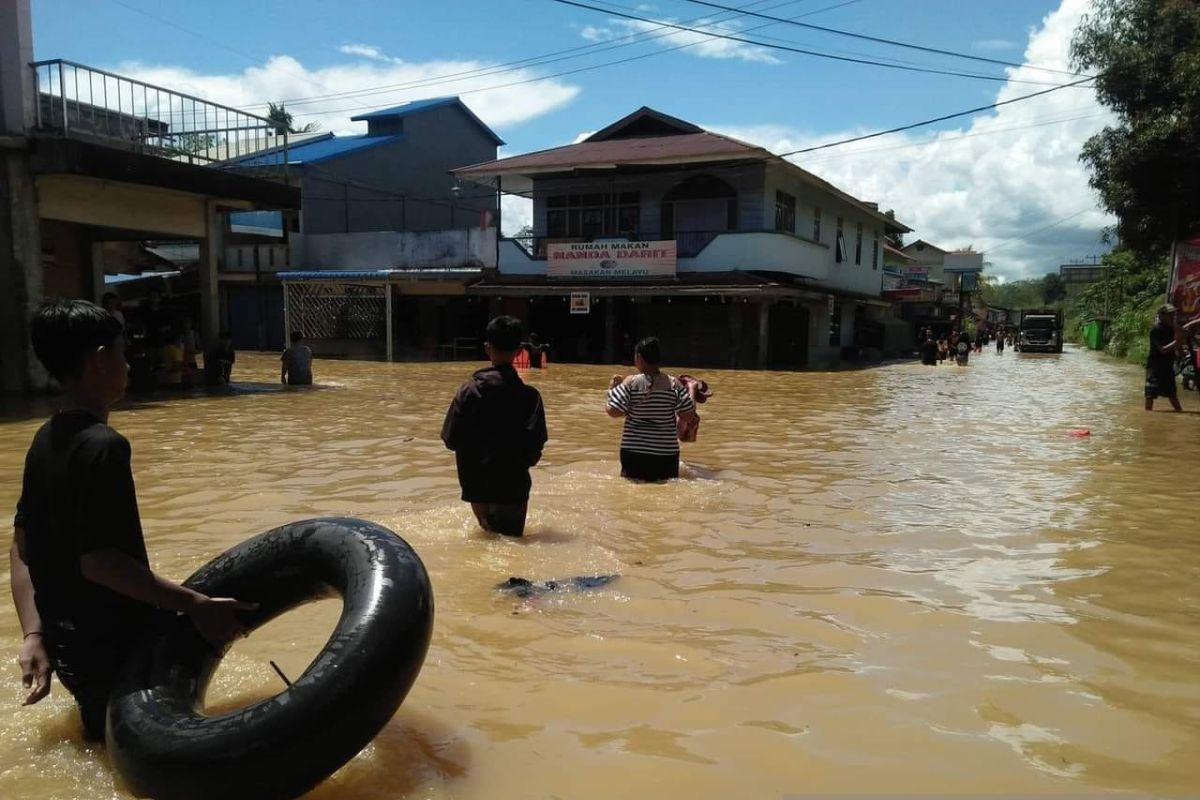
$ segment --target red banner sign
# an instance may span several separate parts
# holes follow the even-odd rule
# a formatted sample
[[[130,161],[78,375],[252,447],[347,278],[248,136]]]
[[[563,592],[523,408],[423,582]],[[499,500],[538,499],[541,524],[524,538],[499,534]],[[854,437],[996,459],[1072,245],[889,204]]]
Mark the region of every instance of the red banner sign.
[[[1175,261],[1172,277],[1170,296],[1180,315],[1180,321],[1184,323],[1200,316],[1200,236],[1189,241],[1177,243],[1175,254]]]

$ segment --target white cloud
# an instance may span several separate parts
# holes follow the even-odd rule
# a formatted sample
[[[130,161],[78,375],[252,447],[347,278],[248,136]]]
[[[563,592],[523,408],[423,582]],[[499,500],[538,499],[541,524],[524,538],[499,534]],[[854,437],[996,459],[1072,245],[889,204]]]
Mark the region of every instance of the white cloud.
[[[502,235],[509,236],[515,235],[518,231],[527,226],[532,226],[533,216],[533,206],[532,201],[524,197],[516,195],[502,195],[501,204]]]
[[[1088,185],[1088,173],[1077,157],[1082,143],[1114,118],[1097,100],[1093,90],[1072,87],[965,120],[957,129],[899,134],[795,157],[794,162],[858,197],[895,210],[899,219],[916,229],[913,235],[949,248],[972,244],[992,263],[992,271],[1011,280],[1055,271],[1062,259],[1101,252],[1100,230],[1114,221],[1098,207],[1097,197]],[[1089,5],[1088,0],[1066,0],[1031,33],[1025,52],[1025,63],[1065,70],[1069,69],[1068,54],[1072,32]],[[863,129],[821,134],[767,125],[712,127],[780,153],[866,133]],[[1008,70],[1013,80],[1068,81],[1069,77],[1026,67]],[[1009,82],[999,89],[997,101],[1033,92],[1039,87]]]
[[[267,101],[293,100],[286,106],[299,126],[315,120],[323,130],[338,132],[363,132],[366,127],[349,119],[357,114],[418,99],[458,94],[486,124],[498,127],[518,124],[562,107],[578,95],[580,88],[557,78],[473,93],[472,90],[537,78],[540,73],[531,69],[506,72],[501,76],[477,74],[492,65],[477,61],[404,62],[370,45],[354,44],[338,48],[345,53],[368,59],[310,70],[290,55],[273,56],[264,63],[233,74],[203,74],[184,67],[126,62],[112,68],[120,74],[252,113],[265,114]],[[304,102],[303,98],[349,92],[358,94]]]
[[[993,51],[1017,49],[1021,44],[1015,41],[1003,39],[986,39],[973,42],[973,48],[980,50],[989,50]]]
[[[652,41],[664,47],[687,47],[681,51],[703,58],[722,59],[733,59],[770,64],[782,63],[769,49],[732,40],[719,38],[704,33],[674,29],[657,22],[647,22],[623,19],[611,19],[606,27],[588,25],[580,30],[581,37],[588,41],[599,42],[640,34],[639,41]],[[739,26],[735,23],[726,22],[720,24],[707,20],[701,20],[686,26],[701,31],[709,31],[726,35],[736,35]],[[675,20],[664,20],[675,24]]]
[[[358,56],[374,60],[390,62],[394,60],[384,55],[381,49],[373,45],[359,44],[350,44],[339,46],[338,51],[344,54],[349,55]]]

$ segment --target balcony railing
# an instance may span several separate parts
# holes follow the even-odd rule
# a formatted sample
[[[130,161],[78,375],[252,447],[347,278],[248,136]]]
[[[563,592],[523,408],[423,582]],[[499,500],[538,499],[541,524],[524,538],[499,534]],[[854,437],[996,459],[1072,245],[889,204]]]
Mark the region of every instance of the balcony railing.
[[[222,166],[228,161],[256,153],[286,168],[288,130],[265,118],[199,98],[77,63],[60,59],[36,62],[31,65],[37,98],[37,128],[41,131],[82,138],[92,138],[143,153],[191,164]]]

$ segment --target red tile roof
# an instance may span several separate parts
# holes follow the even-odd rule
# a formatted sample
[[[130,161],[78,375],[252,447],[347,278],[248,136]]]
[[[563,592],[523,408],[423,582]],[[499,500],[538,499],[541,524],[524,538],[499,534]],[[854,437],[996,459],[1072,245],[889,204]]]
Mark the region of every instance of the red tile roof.
[[[761,148],[727,137],[709,132],[689,134],[583,142],[460,168],[454,172],[466,178],[476,173],[538,172],[629,164],[662,163],[678,163],[682,160],[728,160],[740,158],[769,158],[770,154]]]

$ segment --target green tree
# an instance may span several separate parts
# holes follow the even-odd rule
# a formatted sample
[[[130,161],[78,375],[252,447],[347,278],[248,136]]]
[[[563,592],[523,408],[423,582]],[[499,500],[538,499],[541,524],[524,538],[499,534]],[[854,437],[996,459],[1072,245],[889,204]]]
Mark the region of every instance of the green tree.
[[[1041,279],[1025,279],[1001,283],[989,281],[982,285],[981,297],[990,305],[1008,309],[1027,309],[1039,307],[1043,304]]]
[[[217,140],[214,135],[191,132],[170,135],[170,141],[173,149],[180,153],[187,154],[202,154],[216,146]]]
[[[1108,352],[1137,363],[1144,361],[1148,347],[1146,334],[1153,321],[1155,310],[1161,304],[1167,281],[1167,258],[1140,255],[1127,248],[1119,248],[1101,258],[1104,271],[1102,279],[1083,288],[1069,309],[1073,329],[1094,318],[1108,318]]]
[[[1041,293],[1043,301],[1047,306],[1051,306],[1065,299],[1067,294],[1066,287],[1060,275],[1055,273],[1051,273],[1044,276],[1041,281]]]
[[[306,133],[318,131],[321,126],[316,122],[310,122],[298,130],[294,125],[294,119],[291,113],[287,111],[282,101],[278,104],[268,102],[268,110],[267,119],[275,125],[275,132],[279,135],[286,133]]]
[[[1072,42],[1072,62],[1079,69],[1095,74],[1099,100],[1115,112],[1119,121],[1087,140],[1080,156],[1092,171],[1091,185],[1099,192],[1104,206],[1118,217],[1117,233],[1122,244],[1148,256],[1166,253],[1172,242],[1200,227],[1200,4],[1192,0],[1094,0],[1092,11],[1082,21]]]

